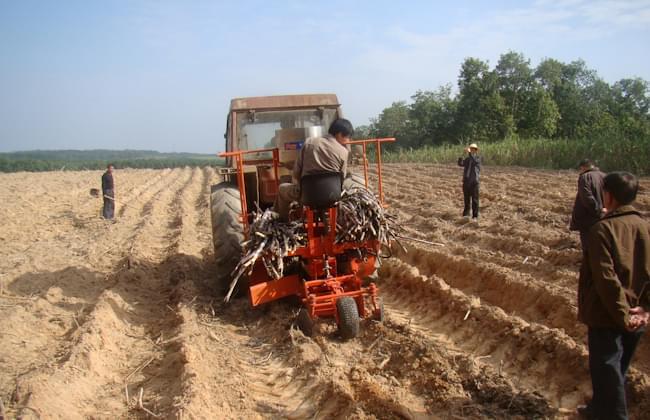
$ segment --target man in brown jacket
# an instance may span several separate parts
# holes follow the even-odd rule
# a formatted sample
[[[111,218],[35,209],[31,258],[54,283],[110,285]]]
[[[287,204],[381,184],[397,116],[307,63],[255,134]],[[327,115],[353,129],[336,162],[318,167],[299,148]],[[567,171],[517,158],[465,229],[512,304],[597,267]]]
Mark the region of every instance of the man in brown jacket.
[[[580,173],[578,180],[578,187],[571,218],[570,230],[579,231],[583,254],[587,248],[586,243],[587,234],[592,225],[602,217],[606,210],[603,204],[603,179],[605,174],[598,169],[593,161],[589,159],[584,159],[578,165]]]
[[[350,121],[341,118],[334,121],[328,130],[328,134],[322,137],[312,137],[307,139],[301,149],[293,169],[293,182],[280,184],[274,208],[279,214],[281,220],[288,220],[290,203],[300,200],[300,180],[305,176],[326,173],[340,173],[342,180],[347,173],[348,150],[344,144],[350,140],[353,133],[353,127]]]
[[[580,272],[578,296],[578,317],[588,328],[589,365],[593,390],[592,402],[581,412],[590,418],[607,419],[627,419],[627,410],[624,387],[626,374],[636,347],[650,318],[650,226],[630,204],[635,200],[638,189],[638,180],[634,175],[624,172],[613,172],[604,177],[604,205],[608,210],[607,215],[593,225],[588,234],[587,248]]]

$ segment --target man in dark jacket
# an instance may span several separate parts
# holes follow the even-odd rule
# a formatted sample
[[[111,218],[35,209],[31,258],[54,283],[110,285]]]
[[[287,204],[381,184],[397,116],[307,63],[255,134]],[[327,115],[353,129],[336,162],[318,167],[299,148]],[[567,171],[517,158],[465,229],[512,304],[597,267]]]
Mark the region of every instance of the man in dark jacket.
[[[112,164],[108,164],[106,172],[102,176],[102,188],[104,203],[102,215],[105,219],[114,219],[115,199],[115,193],[113,175],[113,171],[114,167]]]
[[[635,200],[638,189],[638,181],[634,175],[624,172],[613,172],[604,177],[604,204],[608,209],[608,214],[593,225],[588,234],[587,248],[580,272],[578,295],[578,317],[588,328],[589,367],[592,381],[593,397],[590,404],[580,411],[589,418],[608,419],[628,419],[624,385],[626,373],[635,350],[650,316],[650,226],[630,204]]]
[[[473,143],[466,149],[468,156],[464,158],[462,157],[458,158],[458,165],[463,167],[463,185],[464,205],[463,216],[468,219],[470,215],[470,205],[472,212],[472,217],[474,222],[478,222],[479,210],[479,187],[481,164],[481,159],[478,155],[478,148],[477,144]]]
[[[587,248],[586,243],[587,234],[591,226],[599,220],[606,211],[603,205],[603,179],[605,174],[598,169],[590,159],[584,159],[579,164],[580,174],[578,180],[578,187],[571,219],[570,230],[579,231],[583,254]]]

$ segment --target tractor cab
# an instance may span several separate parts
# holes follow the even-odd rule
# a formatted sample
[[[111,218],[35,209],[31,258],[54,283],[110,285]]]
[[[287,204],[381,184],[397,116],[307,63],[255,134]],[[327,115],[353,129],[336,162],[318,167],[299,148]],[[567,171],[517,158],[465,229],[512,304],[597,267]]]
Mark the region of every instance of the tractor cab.
[[[253,208],[257,205],[262,209],[270,207],[273,203],[277,194],[277,184],[285,182],[291,182],[293,165],[306,138],[325,134],[330,124],[342,115],[336,94],[312,94],[245,98],[232,99],[225,136],[226,153],[240,151],[252,151],[242,156],[242,161],[246,191],[246,208]],[[220,170],[226,181],[236,183],[237,159],[232,155],[226,157],[226,167]],[[273,167],[277,161],[277,172]],[[275,156],[273,149],[277,149]]]

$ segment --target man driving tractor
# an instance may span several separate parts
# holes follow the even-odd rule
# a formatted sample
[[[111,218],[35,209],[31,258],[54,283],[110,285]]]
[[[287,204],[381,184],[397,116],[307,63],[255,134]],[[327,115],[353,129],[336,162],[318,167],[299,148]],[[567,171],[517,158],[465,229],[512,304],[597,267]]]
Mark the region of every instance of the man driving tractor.
[[[306,176],[329,173],[340,173],[342,181],[347,174],[348,148],[343,144],[350,141],[353,133],[353,125],[346,119],[338,118],[330,126],[327,134],[321,137],[311,137],[306,139],[297,157],[293,170],[293,182],[280,184],[274,208],[279,214],[281,220],[287,221],[289,216],[289,207],[293,201],[299,201],[301,196],[300,185],[301,179]]]

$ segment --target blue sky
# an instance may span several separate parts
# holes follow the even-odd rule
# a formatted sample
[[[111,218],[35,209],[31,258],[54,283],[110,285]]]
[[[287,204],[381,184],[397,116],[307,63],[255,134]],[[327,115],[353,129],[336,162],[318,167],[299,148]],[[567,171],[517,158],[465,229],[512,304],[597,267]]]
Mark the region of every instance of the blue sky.
[[[638,76],[650,81],[650,1],[551,0],[529,1],[272,1],[24,1],[1,0],[0,5],[0,150],[123,148],[212,153],[222,149],[225,117],[231,97],[279,94],[337,92],[346,116],[356,125],[365,124],[393,101],[406,100],[418,89],[430,90],[447,83],[455,84],[461,62],[472,55],[495,64],[500,54],[513,50],[523,53],[535,65],[546,56],[567,62],[581,58],[610,84],[624,77]]]

